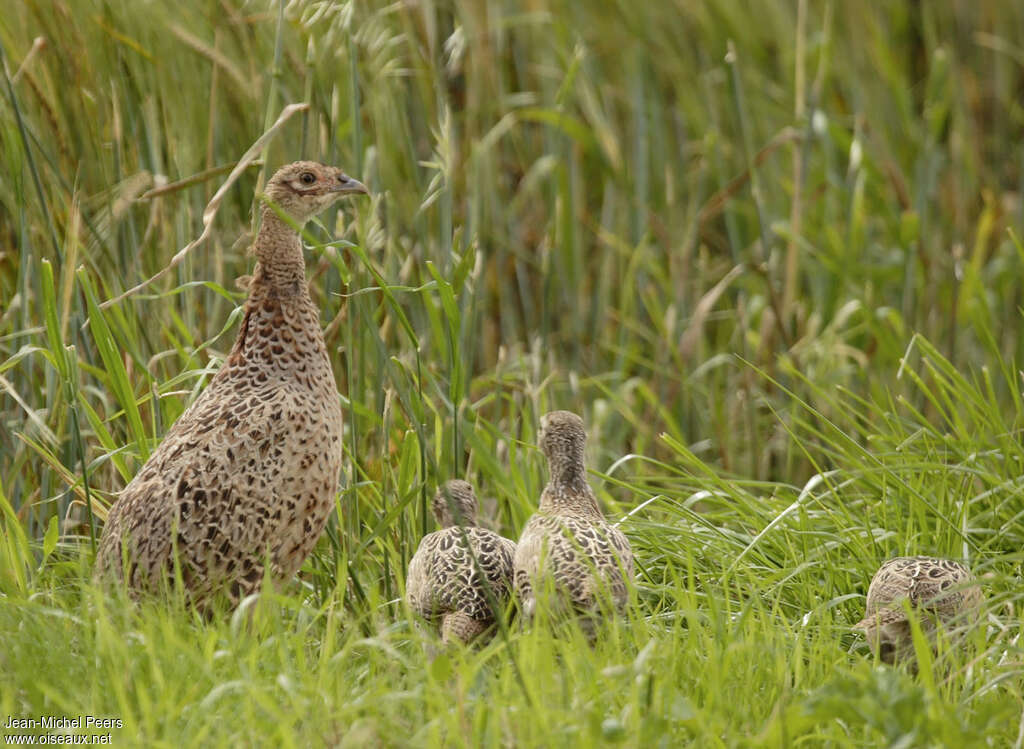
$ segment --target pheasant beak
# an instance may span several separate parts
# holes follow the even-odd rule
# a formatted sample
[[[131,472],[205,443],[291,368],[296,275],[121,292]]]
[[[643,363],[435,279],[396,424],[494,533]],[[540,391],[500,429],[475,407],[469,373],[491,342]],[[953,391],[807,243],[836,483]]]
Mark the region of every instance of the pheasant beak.
[[[368,188],[362,183],[355,179],[348,176],[343,173],[339,173],[337,179],[338,181],[331,186],[330,190],[344,194],[354,194],[358,193],[365,194],[369,194]]]

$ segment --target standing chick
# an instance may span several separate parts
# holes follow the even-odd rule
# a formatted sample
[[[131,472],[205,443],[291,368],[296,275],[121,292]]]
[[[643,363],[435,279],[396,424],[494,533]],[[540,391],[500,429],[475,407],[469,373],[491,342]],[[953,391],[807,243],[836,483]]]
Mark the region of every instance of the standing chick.
[[[539,510],[528,520],[517,545],[515,557],[515,589],[527,618],[534,616],[538,603],[535,589],[545,580],[552,581],[561,606],[586,616],[581,622],[592,637],[594,623],[590,617],[599,612],[602,596],[609,596],[615,611],[622,612],[628,600],[628,588],[635,572],[631,547],[624,534],[605,520],[587,480],[584,459],[586,435],[582,419],[570,411],[553,411],[541,419],[540,445],[549,463],[549,481],[540,498]]]
[[[511,596],[513,575],[512,562],[515,546],[514,542],[477,525],[478,503],[472,486],[464,480],[451,480],[438,489],[432,504],[433,514],[443,529],[424,536],[409,565],[406,598],[410,608],[429,622],[440,627],[443,642],[447,644],[456,639],[466,644],[491,628]]]
[[[165,438],[111,508],[100,543],[95,575],[122,581],[133,595],[172,585],[178,569],[189,601],[202,608],[213,596],[226,595],[233,604],[259,588],[268,559],[272,581],[289,580],[310,552],[331,513],[342,461],[342,410],[316,307],[308,291],[302,245],[295,227],[267,204],[253,249],[257,260],[238,336],[229,356],[205,390],[168,431]],[[297,162],[279,169],[264,190],[269,201],[299,226],[346,194],[367,192],[366,187],[337,168],[311,162]]]
[[[912,659],[914,654],[910,624],[902,603],[905,598],[915,610],[932,615],[921,617],[920,623],[926,634],[931,638],[938,622],[944,625],[972,623],[976,619],[982,604],[981,591],[970,571],[963,565],[955,561],[928,557],[898,557],[885,562],[873,577],[867,594],[866,617],[854,626],[864,632],[871,647],[883,662],[893,663],[899,660]]]

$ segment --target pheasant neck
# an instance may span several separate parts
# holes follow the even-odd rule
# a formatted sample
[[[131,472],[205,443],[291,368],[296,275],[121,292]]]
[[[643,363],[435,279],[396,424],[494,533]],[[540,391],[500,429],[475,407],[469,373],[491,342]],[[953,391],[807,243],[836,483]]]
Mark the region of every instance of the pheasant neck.
[[[562,485],[573,488],[577,488],[586,483],[585,469],[582,461],[572,460],[552,460],[550,463],[551,482],[558,485]]]
[[[478,525],[477,519],[475,514],[464,513],[457,515],[446,513],[440,521],[442,528],[450,528],[455,527],[472,528]]]
[[[254,252],[258,259],[248,291],[243,319],[229,361],[234,366],[221,368],[224,377],[237,377],[264,383],[268,377],[285,374],[293,382],[330,397],[335,397],[336,387],[319,320],[319,310],[312,302],[305,276],[304,260],[298,234],[271,210],[264,210],[261,227],[254,244]]]
[[[565,461],[552,461],[550,465],[550,480],[541,502],[541,511],[563,512],[567,511],[577,514],[602,517],[596,498],[587,480],[585,468],[582,460],[569,460]]]
[[[254,273],[254,282],[261,282],[273,288],[283,295],[299,293],[305,288],[305,263],[299,235],[293,227],[280,218],[276,212],[268,206],[262,212],[261,226],[254,244],[254,253],[259,261]]]

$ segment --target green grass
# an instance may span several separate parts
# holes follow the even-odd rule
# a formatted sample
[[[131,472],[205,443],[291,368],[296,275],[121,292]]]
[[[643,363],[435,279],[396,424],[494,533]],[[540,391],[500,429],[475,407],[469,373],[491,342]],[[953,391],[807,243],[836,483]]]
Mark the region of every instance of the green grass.
[[[1011,3],[772,3],[753,11],[742,3],[320,3],[160,2],[25,0],[0,14],[0,525],[0,716],[85,715],[120,717],[116,745],[562,745],[841,746],[1024,745],[1022,628],[1024,271],[1024,8]],[[165,602],[133,607],[88,585],[94,542],[109,504],[220,364],[236,330],[254,190],[278,164],[300,157],[337,163],[372,187],[373,200],[348,202],[310,228],[310,273],[346,412],[346,460],[337,513],[294,587],[247,613],[207,623]],[[577,633],[555,639],[544,625],[432,660],[401,601],[406,564],[430,521],[426,499],[439,481],[458,476],[475,482],[496,527],[514,538],[533,509],[546,477],[535,439],[540,414],[555,407],[579,411],[589,424],[591,479],[608,513],[631,538],[640,568],[634,605],[591,650]],[[916,674],[874,664],[853,632],[871,573],[886,556],[922,553],[966,559],[985,580],[986,620],[965,649],[943,651]],[[107,307],[102,304],[157,272],[203,231],[203,210],[234,164],[290,103],[305,102],[224,198],[207,241],[148,289]]]

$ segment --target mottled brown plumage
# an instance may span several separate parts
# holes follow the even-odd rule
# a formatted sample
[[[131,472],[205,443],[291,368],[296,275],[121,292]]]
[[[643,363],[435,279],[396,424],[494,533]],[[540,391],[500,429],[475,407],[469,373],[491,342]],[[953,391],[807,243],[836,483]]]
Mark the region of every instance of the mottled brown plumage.
[[[103,531],[97,562],[97,576],[120,580],[133,595],[172,584],[177,566],[190,602],[198,606],[223,593],[234,603],[260,587],[267,559],[270,579],[279,582],[289,579],[298,569],[320,535],[332,508],[342,461],[342,411],[316,308],[309,294],[301,242],[294,226],[279,215],[279,210],[300,226],[344,194],[368,192],[365,187],[336,168],[310,162],[297,162],[281,168],[266,185],[267,204],[253,248],[257,260],[239,333],[230,355],[204,391],[171,428],[160,445],[113,505]]]
[[[910,624],[902,601],[907,600],[911,608],[920,614],[922,630],[931,637],[940,623],[949,634],[961,635],[976,620],[982,604],[982,593],[970,571],[964,565],[951,560],[923,557],[899,557],[886,561],[874,576],[868,589],[865,618],[854,626],[864,632],[871,647],[883,661],[891,663],[901,660],[912,660],[914,654]]]
[[[532,618],[538,605],[535,589],[547,581],[552,582],[557,598],[555,607],[587,615],[581,622],[592,635],[593,625],[589,617],[599,612],[602,600],[609,600],[614,610],[622,612],[628,600],[628,589],[634,574],[632,549],[624,534],[605,521],[594,493],[587,480],[584,459],[586,435],[583,423],[579,416],[567,411],[554,411],[542,417],[540,445],[549,463],[549,481],[541,496],[538,511],[528,520],[517,545],[514,563],[516,592],[526,616]]]
[[[513,542],[477,525],[477,500],[472,486],[464,481],[454,479],[438,489],[431,508],[442,529],[424,536],[410,564],[406,582],[406,599],[411,609],[430,623],[440,627],[443,642],[460,641],[466,643],[489,631],[512,594],[512,559],[515,549]]]

